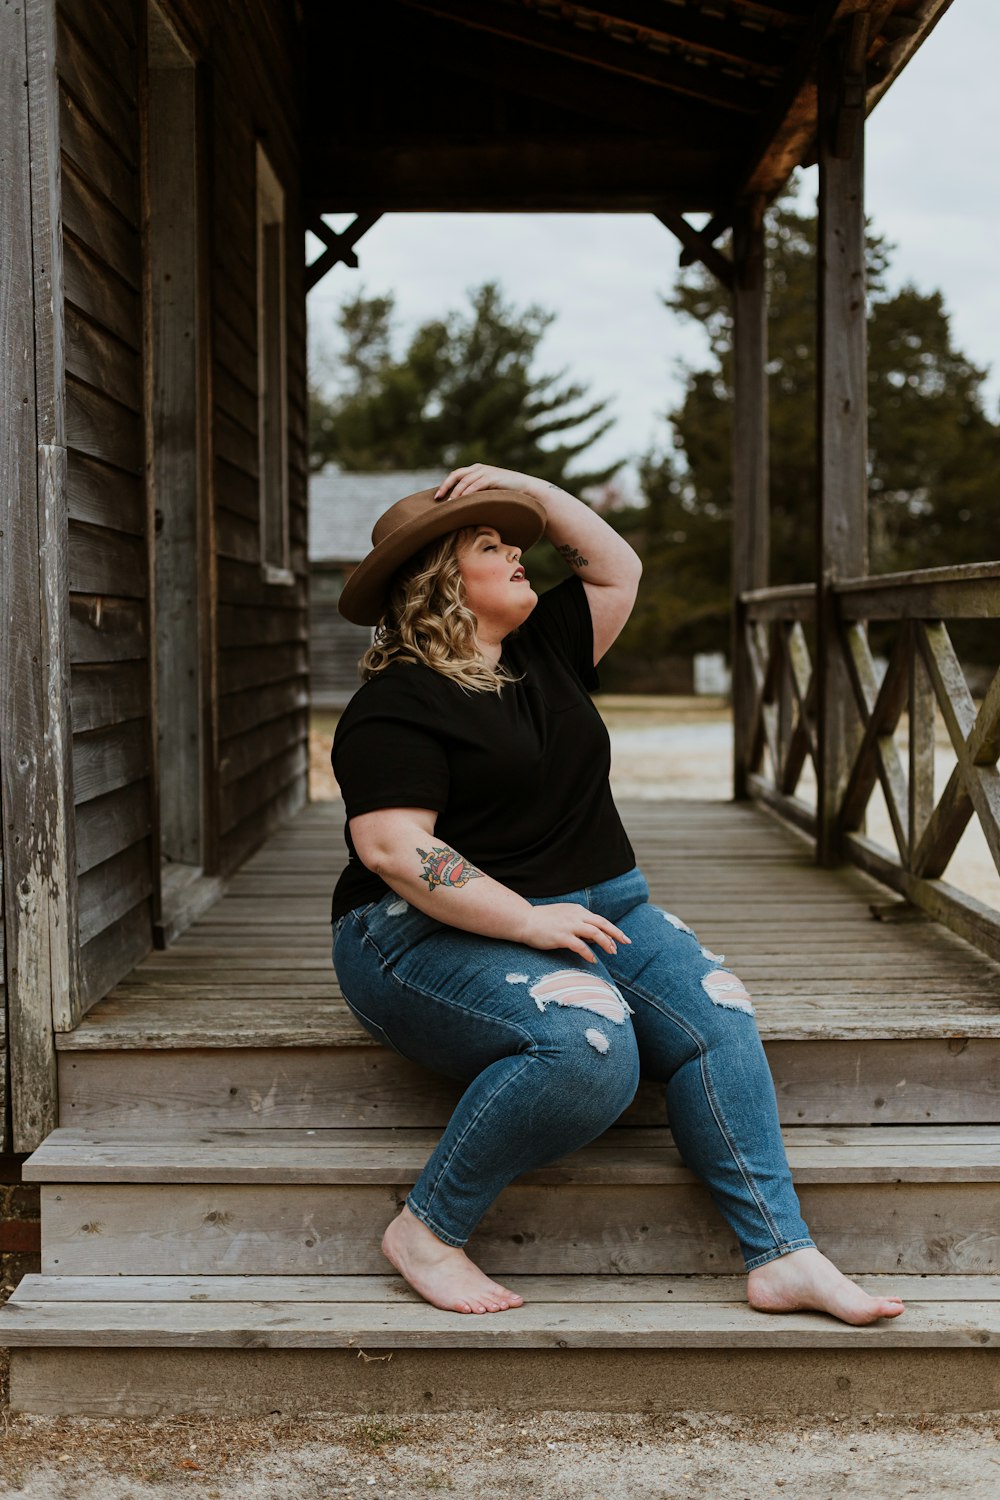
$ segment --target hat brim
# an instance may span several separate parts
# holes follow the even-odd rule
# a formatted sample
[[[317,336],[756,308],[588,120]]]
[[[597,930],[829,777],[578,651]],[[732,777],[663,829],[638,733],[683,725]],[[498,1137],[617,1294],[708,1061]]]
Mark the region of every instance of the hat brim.
[[[452,501],[443,499],[432,509],[397,528],[359,563],[344,584],[338,602],[338,610],[347,620],[360,625],[376,625],[383,616],[393,573],[428,543],[452,531],[477,523],[492,525],[499,531],[503,540],[526,550],[544,534],[547,517],[542,502],[518,490],[491,489]]]

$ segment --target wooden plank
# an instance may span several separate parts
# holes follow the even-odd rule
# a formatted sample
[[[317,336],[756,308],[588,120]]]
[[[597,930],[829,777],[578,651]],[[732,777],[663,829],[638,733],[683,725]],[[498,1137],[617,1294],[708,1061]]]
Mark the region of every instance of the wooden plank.
[[[110,335],[97,323],[80,314],[70,303],[66,306],[66,352],[67,370],[77,378],[95,387],[131,410],[139,412],[141,400],[141,382],[138,358],[134,350]]]
[[[140,601],[116,599],[98,595],[76,594],[70,597],[70,640],[71,658],[74,665],[112,661],[145,660],[148,655],[148,637],[146,612]]]
[[[132,71],[119,46],[118,53],[119,63],[125,62],[124,89],[104,62],[103,45],[95,38],[95,47],[88,43],[74,26],[67,23],[66,4],[57,5],[56,49],[60,80],[79,106],[130,166],[135,167],[138,144],[137,124],[134,100],[128,97],[128,83],[135,84]],[[84,7],[73,7],[74,22],[78,11]]]
[[[102,931],[112,926],[118,918],[126,915],[140,902],[150,895],[152,887],[148,840],[144,838],[112,856],[101,864],[81,874],[79,881],[79,919],[81,944],[87,944]]]
[[[397,1183],[338,1187],[314,1184],[64,1184],[44,1189],[42,1271],[46,1274],[217,1274],[224,1266],[226,1274],[372,1274],[385,1269],[379,1241],[386,1225],[398,1212],[399,1195],[411,1174],[400,1171]],[[740,1271],[743,1263],[735,1238],[701,1183],[625,1185],[606,1190],[583,1184],[514,1184],[505,1188],[475,1229],[468,1252],[495,1275],[526,1273],[632,1274]],[[994,1182],[802,1182],[797,1189],[804,1217],[817,1243],[844,1273],[997,1274],[1000,1257],[995,1225],[1000,1214],[1000,1185]]]
[[[259,688],[228,695],[219,701],[219,733],[225,754],[225,740],[241,735],[272,719],[292,714],[309,706],[308,678],[300,676]]]
[[[61,30],[65,31],[71,27],[81,42],[85,43],[117,90],[121,92],[126,101],[134,103],[136,94],[134,36],[131,42],[126,40],[115,24],[103,0],[87,0],[87,4],[60,5]]]
[[[141,474],[143,462],[143,440],[141,420],[136,413],[75,378],[70,372],[66,375],[66,439],[69,446],[94,458],[101,459],[129,473]]]
[[[145,837],[151,830],[148,782],[144,779],[82,804],[76,811],[77,855],[77,871],[82,874]]]
[[[149,727],[146,721],[134,720],[75,738],[73,746],[73,769],[76,800],[78,804],[145,777],[149,768]]]
[[[132,598],[144,598],[147,591],[147,562],[144,538],[131,535],[127,532],[89,526],[77,520],[69,520],[69,587],[76,594],[96,594]]]
[[[988,618],[997,616],[1000,591],[1000,562],[990,561],[946,567],[921,569],[902,573],[839,580],[835,588],[844,620],[868,619],[937,619]]]
[[[438,1143],[438,1132],[421,1130],[314,1130],[183,1131],[176,1129],[139,1139],[84,1131],[53,1131],[24,1165],[24,1180],[55,1184],[195,1184],[344,1186],[414,1182]],[[993,1126],[893,1126],[838,1127],[837,1131],[795,1126],[783,1130],[786,1156],[797,1188],[804,1183],[999,1183],[1000,1179],[1000,1128]],[[697,1182],[697,1176],[685,1166],[668,1130],[610,1130],[590,1145],[519,1176],[518,1185],[587,1185],[594,1188]]]
[[[142,486],[136,476],[125,474],[112,466],[74,451],[67,455],[67,497],[69,518],[74,521],[103,527],[110,530],[142,538],[145,528]]]
[[[60,1096],[63,1120],[130,1131],[197,1124],[198,1128],[349,1128],[361,1125],[445,1127],[461,1095],[461,1086],[432,1074],[369,1042],[345,1011],[331,1011],[329,1026],[294,1046],[283,1046],[289,1019],[278,1006],[269,1025],[248,1048],[219,1028],[217,1047],[196,1045],[202,1020],[192,1022],[186,1036],[172,1049],[170,1023],[143,1048],[130,1049],[127,1036],[101,1049],[78,1045],[79,1031],[59,1038]],[[775,1083],[779,1114],[784,1125],[884,1122],[1000,1122],[1000,1075],[997,1037],[844,1038],[832,1035],[818,1040],[765,1040],[765,1050]],[[626,1127],[665,1123],[663,1087],[645,1080],[619,1123]]]
[[[53,985],[70,983],[66,858],[64,724],[60,725],[63,624],[59,586],[65,561],[60,545],[61,414],[57,375],[61,346],[58,315],[59,273],[51,259],[58,222],[56,182],[54,178],[50,49],[41,6],[0,11],[0,263],[0,346],[5,351],[0,376],[0,530],[3,534],[0,580],[6,618],[0,636],[0,808],[5,876],[3,886],[12,1136],[0,1125],[3,1150],[28,1151],[43,1138],[55,1119],[55,1054],[53,1036]],[[51,729],[56,737],[52,756],[38,754]],[[28,143],[37,129],[38,143],[34,168]]]
[[[141,281],[141,251],[136,221],[120,219],[117,213],[109,213],[106,202],[88,181],[87,172],[68,156],[63,156],[63,227],[69,235],[137,292]]]
[[[294,713],[266,723],[227,742],[220,757],[218,768],[220,789],[252,771],[292,745],[306,740],[308,735],[308,709],[302,708]]]
[[[997,1390],[994,1352],[989,1349],[925,1349],[888,1351],[876,1348],[771,1350],[541,1350],[465,1349],[444,1360],[440,1350],[407,1349],[405,1358],[369,1356],[362,1362],[355,1347],[331,1350],[79,1349],[12,1350],[11,1405],[14,1411],[57,1416],[69,1412],[107,1418],[165,1415],[267,1417],[277,1410],[310,1410],[369,1417],[372,1410],[405,1416],[414,1412],[470,1410],[470,1421],[487,1406],[531,1415],[543,1409],[661,1414],[712,1411],[783,1417],[791,1411],[828,1420],[831,1412],[844,1416],[976,1412],[996,1410]]]
[[[268,613],[257,607],[240,604],[221,603],[218,610],[219,651],[266,645],[308,641],[308,623],[305,611],[278,607]]]
[[[386,1309],[415,1298],[411,1289],[396,1275],[318,1276],[45,1276],[32,1272],[23,1276],[10,1300],[11,1304],[166,1303],[349,1303],[359,1308],[369,1302]],[[603,1277],[552,1274],[522,1277],[518,1284],[526,1303],[567,1306],[631,1303],[744,1303],[746,1283],[744,1276],[638,1275]],[[944,1304],[960,1317],[963,1303],[987,1304],[1000,1299],[1000,1277],[985,1275],[924,1276],[860,1275],[857,1283],[872,1296],[899,1295],[909,1307],[922,1304]]]
[[[125,721],[145,717],[149,711],[148,662],[140,659],[74,666],[72,670],[72,721],[75,734],[107,728]]]
[[[220,842],[221,873],[228,875],[273,832],[301,809],[308,796],[307,777],[298,776],[269,802],[241,821]]]
[[[941,1305],[923,1300],[907,1306],[906,1315],[887,1326],[852,1327],[818,1312],[795,1312],[768,1319],[744,1302],[676,1302],[666,1299],[625,1304],[547,1303],[536,1298],[495,1318],[463,1317],[415,1299],[353,1305],[286,1301],[205,1303],[31,1302],[20,1296],[9,1302],[0,1321],[10,1346],[191,1347],[245,1349],[250,1342],[261,1348],[548,1348],[699,1348],[972,1348],[995,1339],[1000,1329],[1000,1300]]]
[[[90,192],[69,166],[63,175],[68,187],[65,199],[67,214],[64,227],[65,286],[68,301],[131,348],[138,350],[141,344],[141,317],[137,292],[129,283],[137,271],[139,244],[137,232],[117,219],[97,193]]]
[[[247,809],[261,806],[294,782],[308,779],[309,751],[307,741],[301,739],[239,780],[229,782],[219,790],[219,832],[224,836],[246,816]],[[307,695],[307,687],[303,686],[303,692]]]
[[[59,137],[63,151],[74,163],[78,170],[128,224],[138,225],[138,198],[136,173],[92,122],[74,97],[64,86],[59,91]]]
[[[148,953],[152,945],[151,913],[149,899],[144,899],[113,925],[102,930],[81,948],[81,996],[84,1007],[88,1007],[108,993],[115,983]]]
[[[48,779],[49,898],[48,903],[51,1025],[57,1029],[71,1025],[80,1018],[77,893],[74,879],[75,847],[71,700],[69,686],[69,556],[67,506],[67,462],[64,386],[66,353],[63,241],[61,225],[62,188],[58,104],[56,17],[45,0],[32,0],[25,8],[32,167],[32,207],[39,514],[42,632],[41,660],[47,707],[45,745]],[[55,1085],[51,1066],[43,1089],[47,1094]],[[42,1112],[53,1112],[56,1103],[50,1096]],[[33,1127],[24,1136],[33,1139]]]

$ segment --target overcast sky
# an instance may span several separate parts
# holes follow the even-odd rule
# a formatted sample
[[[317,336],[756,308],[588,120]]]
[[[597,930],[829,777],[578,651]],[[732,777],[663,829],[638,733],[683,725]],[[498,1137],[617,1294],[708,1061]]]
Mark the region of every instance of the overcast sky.
[[[358,245],[360,270],[336,265],[309,295],[311,366],[320,377],[322,356],[335,349],[334,316],[340,301],[358,291],[395,294],[401,341],[420,321],[466,305],[464,290],[496,278],[518,308],[536,302],[558,314],[540,346],[538,367],[546,371],[568,367],[569,377],[589,383],[593,395],[612,396],[617,423],[592,451],[602,463],[644,451],[666,437],[665,415],[680,394],[679,363],[700,361],[704,347],[700,331],[664,310],[660,298],[673,284],[679,248],[670,233],[648,215],[393,215],[382,218]],[[1000,0],[953,0],[952,6],[868,120],[867,209],[874,228],[894,244],[889,286],[911,281],[923,291],[941,289],[951,315],[955,343],[978,364],[990,367],[986,406],[996,416],[1000,395],[1000,86]],[[804,174],[803,197],[815,200],[816,170]],[[329,219],[336,229],[352,220],[348,215]],[[309,236],[310,260],[321,247]],[[503,454],[483,455],[484,460],[503,463]]]

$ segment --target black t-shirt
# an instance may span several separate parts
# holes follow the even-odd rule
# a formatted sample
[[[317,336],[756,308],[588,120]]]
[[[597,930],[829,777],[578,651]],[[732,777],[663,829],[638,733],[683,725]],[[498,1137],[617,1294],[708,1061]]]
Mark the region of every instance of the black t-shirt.
[[[524,896],[558,895],[598,883],[630,870],[637,862],[609,789],[610,740],[589,692],[600,686],[593,660],[592,617],[582,580],[574,574],[541,595],[531,615],[503,644],[501,662],[523,681],[503,685],[502,694],[471,692],[425,665],[397,661],[358,688],[338,721],[332,751],[333,769],[344,799],[347,819],[383,807],[417,807],[437,810],[434,838],[449,844],[484,873]],[[386,893],[390,887],[359,860],[346,827],[349,860],[334,890],[331,920]]]

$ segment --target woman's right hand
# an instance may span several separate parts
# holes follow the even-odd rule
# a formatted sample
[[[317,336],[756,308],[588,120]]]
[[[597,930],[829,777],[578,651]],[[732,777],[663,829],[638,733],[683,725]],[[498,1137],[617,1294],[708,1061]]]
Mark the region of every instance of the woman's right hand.
[[[566,948],[581,955],[589,962],[596,963],[597,957],[585,939],[598,944],[609,953],[617,952],[616,942],[630,943],[630,939],[616,926],[605,918],[583,906],[575,903],[552,903],[532,908],[520,935],[520,941],[531,947],[544,950]]]

